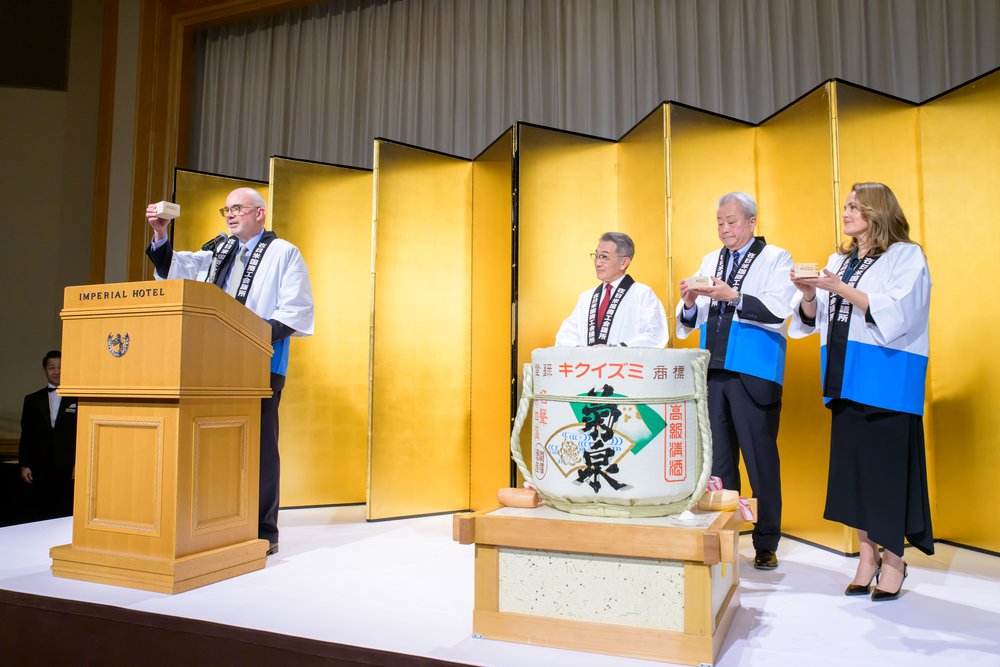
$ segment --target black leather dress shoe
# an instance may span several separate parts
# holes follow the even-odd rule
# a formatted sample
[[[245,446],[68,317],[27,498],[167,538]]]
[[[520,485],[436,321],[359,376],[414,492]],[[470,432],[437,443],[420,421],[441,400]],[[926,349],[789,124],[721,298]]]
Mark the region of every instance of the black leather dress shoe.
[[[278,542],[269,542],[269,548],[267,551],[266,555],[269,556],[276,554],[279,550],[279,546]]]
[[[757,549],[753,563],[754,569],[765,570],[771,570],[777,568],[778,562],[774,551],[763,549]]]

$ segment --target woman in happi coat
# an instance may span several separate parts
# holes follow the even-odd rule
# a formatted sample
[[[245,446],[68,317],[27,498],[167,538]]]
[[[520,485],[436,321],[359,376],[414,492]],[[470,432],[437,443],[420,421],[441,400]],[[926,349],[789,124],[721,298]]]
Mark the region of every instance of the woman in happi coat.
[[[860,559],[854,579],[845,591],[845,595],[869,595],[875,601],[897,599],[908,572],[903,557],[904,538],[924,553],[933,554],[933,539],[929,507],[922,418],[928,351],[928,321],[931,280],[922,248],[909,239],[909,224],[893,192],[885,184],[869,182],[853,184],[842,214],[844,233],[850,239],[835,253],[817,278],[791,279],[798,291],[793,300],[789,335],[796,339],[818,331],[821,337],[821,363],[824,400],[832,413],[831,447],[825,518],[856,528],[860,543]]]

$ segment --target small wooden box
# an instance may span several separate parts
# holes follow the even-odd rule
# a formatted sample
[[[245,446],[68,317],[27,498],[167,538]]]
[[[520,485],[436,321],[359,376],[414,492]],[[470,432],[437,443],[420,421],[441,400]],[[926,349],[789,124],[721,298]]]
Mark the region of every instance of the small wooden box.
[[[815,278],[819,276],[818,263],[795,263],[793,266],[793,275],[795,279],[808,278]]]
[[[171,220],[180,216],[180,207],[178,204],[167,201],[161,201],[155,204],[155,212],[157,217],[162,219]]]
[[[725,512],[703,514],[701,527],[684,527],[667,517],[632,519],[580,516],[548,508],[507,508],[454,516],[454,538],[462,544],[475,543],[475,597],[472,632],[485,638],[693,665],[713,664],[739,605],[738,540],[743,521],[739,513]]]
[[[711,277],[707,276],[695,275],[697,276],[692,276],[686,279],[687,284],[689,289],[711,287],[712,283]]]

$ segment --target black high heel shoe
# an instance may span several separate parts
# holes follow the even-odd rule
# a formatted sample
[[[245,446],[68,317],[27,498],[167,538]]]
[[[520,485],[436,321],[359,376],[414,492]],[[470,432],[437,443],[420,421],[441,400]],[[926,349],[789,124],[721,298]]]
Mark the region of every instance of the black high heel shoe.
[[[877,589],[877,588],[872,591],[871,598],[872,601],[888,601],[897,599],[901,593],[902,585],[908,575],[908,565],[904,562],[903,580],[902,580],[898,589],[894,592],[890,592]]]
[[[854,584],[849,584],[846,588],[844,594],[847,596],[855,596],[868,595],[871,591],[871,583],[873,579],[877,584],[880,577],[881,561],[873,574],[868,583],[864,585]]]

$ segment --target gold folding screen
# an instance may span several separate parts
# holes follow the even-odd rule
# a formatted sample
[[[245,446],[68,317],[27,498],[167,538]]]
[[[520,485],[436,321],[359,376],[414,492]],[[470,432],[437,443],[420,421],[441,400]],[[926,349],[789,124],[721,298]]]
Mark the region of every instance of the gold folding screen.
[[[668,250],[666,218],[667,214],[667,130],[668,124],[666,106],[661,105],[627,133],[617,144],[617,230],[631,236],[636,244],[636,256],[628,271],[637,281],[649,285],[663,302],[667,303],[671,290],[667,277]],[[595,278],[588,283],[596,287]]]
[[[834,249],[838,237],[837,194],[835,187],[836,150],[832,91],[829,86],[822,86],[757,127],[757,174],[761,229],[768,241],[789,251],[794,262],[816,262],[823,266],[826,258]],[[825,503],[826,473],[829,456],[830,415],[823,405],[820,378],[819,337],[814,335],[802,340],[788,340],[778,443],[781,462],[783,532],[842,551],[851,551],[851,534],[840,525],[821,519]]]
[[[518,124],[518,333],[519,365],[530,361],[531,349],[553,346],[556,331],[574,307],[580,292],[597,284],[593,263],[589,257],[603,232],[617,229],[616,144],[606,140],[524,124]]]
[[[734,191],[743,191],[756,195],[754,172],[755,156],[755,131],[752,126],[671,103],[668,107],[669,133],[668,174],[669,216],[666,224],[670,262],[669,288],[665,301],[670,331],[674,331],[679,281],[696,273],[705,254],[720,246],[716,222],[717,201],[724,194]],[[696,332],[683,341],[672,336],[670,345],[678,347],[698,347],[698,336]],[[768,227],[765,220],[758,225],[758,234]]]
[[[920,202],[920,178],[919,117],[919,109],[913,105],[841,82],[829,84],[835,92],[838,147],[838,166],[839,197],[835,204],[835,224],[840,240],[845,240],[842,233],[841,214],[844,201],[849,194],[851,185],[857,182],[878,181],[889,185],[898,198],[911,226],[911,238],[918,243],[923,243],[922,220]]]
[[[510,459],[508,441],[511,424],[513,378],[518,376],[513,370],[513,297],[515,267],[513,249],[513,202],[514,134],[511,128],[474,160],[472,185],[471,338],[471,439],[470,508],[478,510],[496,505],[497,489],[508,485]]]
[[[698,348],[700,336],[697,330],[683,340],[674,336],[680,280],[695,274],[705,254],[719,247],[716,219],[717,200],[724,194],[735,191],[745,191],[757,197],[755,178],[755,144],[756,130],[750,125],[676,104],[670,104],[667,109],[669,148],[667,154],[668,217],[665,225],[669,252],[668,291],[664,301],[671,333],[670,347]],[[765,233],[768,224],[763,220],[758,222],[757,233]],[[742,472],[742,489],[749,494],[749,483]]]
[[[980,508],[991,507],[995,490],[1000,487],[1000,411],[997,407],[1000,394],[1000,369],[995,340],[1000,323],[1000,308],[996,306],[995,285],[988,277],[995,261],[997,195],[1000,177],[1000,71],[987,76],[920,107],[920,163],[925,247],[934,287],[931,300],[929,422],[928,435],[933,438],[934,452],[927,464],[935,470],[936,501],[933,518],[936,537],[1000,553],[1000,529]]]
[[[894,191],[911,225],[911,236],[917,243],[921,241],[921,210],[919,200],[919,145],[918,109],[912,105],[840,82],[828,83],[834,103],[832,113],[837,146],[834,179],[837,196],[830,214],[832,226],[837,230],[837,237],[818,261],[823,261],[836,245],[848,239],[842,233],[841,211],[852,184],[859,182],[876,181],[885,183]],[[841,528],[843,543],[830,542],[829,546],[851,553],[857,551],[856,535],[852,529]],[[933,450],[933,440],[927,439],[927,455],[930,460]],[[824,476],[822,490],[826,489],[826,461],[820,469]],[[933,507],[935,499],[934,487],[931,483],[930,498]],[[817,369],[817,384],[819,361],[817,356],[813,358]],[[928,473],[933,480],[933,466],[928,466]],[[830,532],[835,535],[838,524]],[[803,522],[808,521],[808,516],[803,516]]]
[[[472,162],[383,140],[375,141],[373,297],[370,380],[368,519],[377,519],[460,510],[469,507],[470,473],[471,222]]]
[[[281,401],[282,506],[364,503],[367,464],[368,394],[372,195],[371,171],[282,158],[272,158],[270,172],[272,191],[270,218],[278,235],[297,245],[308,265],[315,304],[315,334],[307,338],[293,338],[288,379]]]
[[[935,533],[939,538],[999,551],[999,531],[967,510],[1000,484],[1000,449],[993,445],[1000,420],[994,406],[1000,368],[988,350],[998,311],[989,301],[955,316],[955,303],[989,263],[989,218],[1000,161],[1000,131],[993,120],[1000,109],[1000,74],[994,74],[919,107],[839,82],[826,83],[756,127],[675,104],[661,105],[617,142],[518,123],[472,161],[385,141],[376,142],[376,174],[277,159],[272,174],[274,228],[298,244],[308,259],[317,295],[317,337],[297,342],[292,361],[297,378],[289,383],[282,407],[283,505],[357,502],[366,496],[370,519],[489,507],[510,473],[507,455],[512,391],[533,348],[549,346],[580,292],[596,284],[590,255],[601,232],[620,229],[634,237],[638,248],[632,274],[658,291],[673,326],[678,280],[694,273],[703,255],[719,245],[713,217],[718,196],[733,190],[748,191],[758,200],[758,233],[790,251],[795,261],[823,262],[842,239],[840,209],[853,181],[878,180],[893,187],[928,258],[934,282],[928,400],[925,418]],[[830,419],[821,399],[818,337],[789,341],[780,434],[785,533],[845,552],[857,549],[853,531],[823,520]],[[186,213],[174,230],[177,248],[195,247],[223,229],[216,210],[230,189],[247,182],[178,171],[177,198]],[[331,332],[346,328],[354,333],[330,343]],[[697,346],[694,336],[670,345]],[[333,286],[347,274],[348,287]],[[367,428],[367,452],[359,445]]]
[[[617,144],[606,140],[519,123],[515,128],[517,133],[518,206],[517,345],[518,369],[530,361],[532,349],[554,346],[555,335],[562,322],[572,311],[581,292],[597,285],[591,254],[602,232],[618,229],[616,164]],[[522,456],[531,457],[527,423],[521,437]]]

